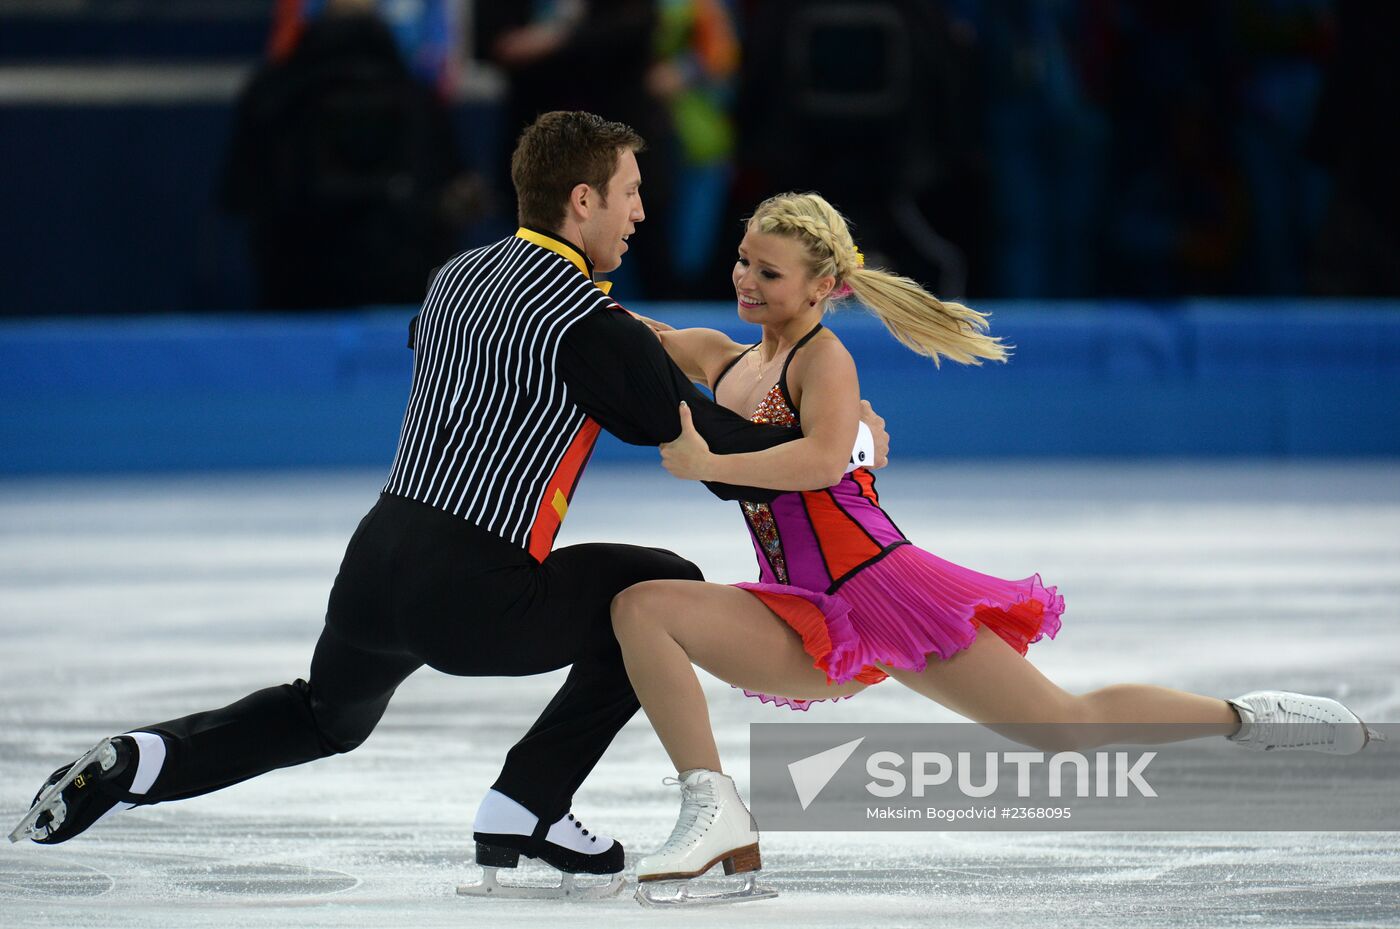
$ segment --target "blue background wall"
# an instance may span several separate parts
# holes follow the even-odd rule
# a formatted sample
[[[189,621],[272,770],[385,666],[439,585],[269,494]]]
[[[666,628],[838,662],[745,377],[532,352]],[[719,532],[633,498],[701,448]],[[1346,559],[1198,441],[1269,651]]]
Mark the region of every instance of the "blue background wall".
[[[1134,303],[978,305],[992,311],[994,330],[1018,346],[1010,364],[968,368],[946,363],[941,370],[900,347],[867,313],[847,311],[830,319],[860,364],[863,392],[888,420],[896,454],[909,457],[1280,456],[1400,456],[1400,303],[1199,301],[1157,306]],[[354,313],[299,317],[223,316],[37,320],[0,323],[0,473],[389,465],[412,370],[405,329],[414,308],[388,308]],[[750,341],[728,306],[636,306],[677,325],[710,325]],[[628,448],[608,438],[598,448],[599,459],[653,458],[654,450]]]

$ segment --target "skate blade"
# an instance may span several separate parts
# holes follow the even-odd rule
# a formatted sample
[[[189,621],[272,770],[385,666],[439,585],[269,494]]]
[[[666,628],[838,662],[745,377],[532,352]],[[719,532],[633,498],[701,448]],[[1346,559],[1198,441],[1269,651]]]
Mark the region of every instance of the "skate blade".
[[[465,896],[539,900],[552,899],[586,900],[603,899],[619,896],[626,883],[622,873],[610,875],[605,883],[593,883],[579,884],[572,873],[561,873],[561,883],[555,886],[501,884],[497,879],[497,867],[483,867],[483,877],[479,883],[459,885],[455,890],[458,895]]]
[[[9,842],[14,843],[26,838],[37,839],[43,838],[48,834],[36,826],[39,817],[57,807],[61,801],[61,792],[73,783],[92,762],[101,759],[107,763],[102,765],[102,770],[108,770],[115,762],[116,756],[111,737],[102,741],[70,766],[64,776],[43,790],[21,822],[8,834]],[[52,802],[57,798],[59,803]]]
[[[641,906],[653,908],[682,907],[703,907],[776,898],[779,891],[756,884],[757,872],[748,872],[742,885],[736,889],[696,892],[688,881],[660,881],[640,883],[633,897]]]
[[[1375,730],[1363,723],[1367,743],[1372,742],[1387,742],[1388,738],[1385,733]]]

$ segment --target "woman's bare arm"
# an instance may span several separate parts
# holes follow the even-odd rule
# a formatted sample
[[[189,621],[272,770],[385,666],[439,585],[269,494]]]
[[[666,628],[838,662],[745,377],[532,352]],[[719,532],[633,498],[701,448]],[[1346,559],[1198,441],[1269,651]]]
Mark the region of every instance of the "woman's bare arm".
[[[717,455],[710,452],[703,439],[690,427],[688,414],[682,413],[682,433],[675,441],[661,445],[663,464],[673,475],[688,479],[713,480],[781,490],[809,490],[825,488],[839,482],[847,467],[861,415],[858,380],[853,359],[835,338],[813,341],[789,368],[789,391],[799,397],[803,438],[758,452]]]

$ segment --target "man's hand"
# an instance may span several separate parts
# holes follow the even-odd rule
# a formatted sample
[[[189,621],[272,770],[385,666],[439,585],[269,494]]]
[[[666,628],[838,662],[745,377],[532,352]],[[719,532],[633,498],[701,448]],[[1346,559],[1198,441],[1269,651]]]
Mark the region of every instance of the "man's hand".
[[[681,431],[676,440],[659,445],[663,465],[667,471],[678,478],[692,480],[711,480],[711,467],[714,456],[710,451],[707,443],[694,427],[690,410],[686,402],[681,402],[679,409]]]
[[[876,469],[883,468],[888,464],[889,444],[889,436],[885,429],[885,420],[875,412],[868,401],[861,400],[861,420],[870,428],[875,444],[875,461],[871,468]]]

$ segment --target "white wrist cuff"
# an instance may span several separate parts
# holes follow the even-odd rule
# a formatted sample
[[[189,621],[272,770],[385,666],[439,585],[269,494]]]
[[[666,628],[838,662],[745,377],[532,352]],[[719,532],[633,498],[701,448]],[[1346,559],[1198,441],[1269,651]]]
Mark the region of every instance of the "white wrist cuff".
[[[873,435],[865,422],[861,421],[858,426],[858,432],[846,474],[860,467],[873,467],[875,463],[875,451]]]

